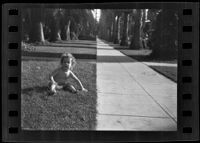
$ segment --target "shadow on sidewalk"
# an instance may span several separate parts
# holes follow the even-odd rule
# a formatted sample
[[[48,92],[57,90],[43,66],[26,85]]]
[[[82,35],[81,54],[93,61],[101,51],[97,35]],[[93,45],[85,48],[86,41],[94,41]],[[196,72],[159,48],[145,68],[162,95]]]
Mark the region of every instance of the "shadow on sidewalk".
[[[167,56],[160,57],[156,57],[152,55],[152,50],[148,49],[131,49],[127,46],[122,46],[118,44],[114,44],[111,42],[103,41],[107,44],[112,47],[116,50],[117,50],[123,54],[133,59],[137,60],[141,62],[150,62],[148,61],[157,62],[161,62],[159,61],[165,62],[163,61],[169,62],[174,60],[178,60],[174,58],[165,57]],[[105,48],[99,48],[103,50],[105,50],[103,49]],[[131,51],[132,51],[132,53],[128,52]],[[106,50],[106,47],[105,49]]]
[[[128,63],[139,62],[137,61],[132,59],[126,56],[97,56],[97,62],[100,63],[105,63],[103,62],[108,63]]]

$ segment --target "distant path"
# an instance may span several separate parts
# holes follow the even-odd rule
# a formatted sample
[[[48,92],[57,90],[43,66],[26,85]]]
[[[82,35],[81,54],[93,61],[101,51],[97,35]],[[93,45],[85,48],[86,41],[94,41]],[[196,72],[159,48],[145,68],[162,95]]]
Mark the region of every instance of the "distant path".
[[[177,130],[177,84],[174,82],[156,72],[150,68],[146,65],[135,60],[123,54],[99,39],[97,39],[97,112],[98,110],[97,119],[97,125],[96,130],[147,130],[162,131]]]

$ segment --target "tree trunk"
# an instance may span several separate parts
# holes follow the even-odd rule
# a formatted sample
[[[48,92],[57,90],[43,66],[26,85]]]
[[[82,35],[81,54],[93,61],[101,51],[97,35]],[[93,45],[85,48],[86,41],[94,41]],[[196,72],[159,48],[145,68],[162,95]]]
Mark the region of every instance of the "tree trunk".
[[[40,24],[40,40],[41,42],[45,42],[44,33],[43,26],[42,22],[38,23]]]
[[[124,15],[124,21],[123,32],[122,39],[120,45],[125,46],[129,45],[128,44],[128,12],[125,12]]]
[[[78,40],[78,37],[75,32],[71,32],[71,36],[72,40]]]
[[[115,17],[114,15],[113,24],[113,30],[112,34],[113,32],[112,38],[112,42],[114,42],[116,35],[116,22]]]
[[[134,18],[135,23],[133,28],[132,35],[133,35],[131,41],[130,48],[133,49],[140,49],[142,45],[141,39],[140,36],[141,38],[140,33],[141,35],[140,30],[140,26],[141,14],[141,10],[137,10],[135,15]]]
[[[31,20],[32,24],[31,25],[31,29],[29,34],[30,42],[45,42],[44,33],[43,29],[42,18],[41,20],[42,14],[41,9],[37,8],[33,9],[32,8],[31,15]]]
[[[109,41],[110,37],[110,28],[107,28],[107,34],[106,38],[107,36],[106,41]]]
[[[145,9],[142,9],[141,12],[140,26],[140,35],[141,41],[142,43],[141,48],[145,49],[146,48],[145,39],[145,31],[144,33],[145,20],[146,14],[145,16],[146,12],[145,14]]]
[[[58,30],[57,35],[57,40],[61,40],[61,30]]]
[[[71,40],[70,33],[70,27],[71,21],[69,19],[66,29],[66,39],[67,41]]]
[[[112,42],[113,30],[113,26],[111,24],[111,27],[109,29],[109,42]]]
[[[43,42],[44,44],[45,40],[44,35],[42,22],[39,22],[32,24],[32,28],[30,34],[29,33],[30,41],[31,42]]]
[[[61,40],[61,36],[60,23],[60,19],[58,19],[58,21],[56,23],[56,40],[60,40],[59,41]]]
[[[61,40],[61,36],[60,33],[61,33],[59,25],[57,21],[55,20],[54,20],[51,26],[51,36],[50,41],[54,41]]]
[[[66,32],[65,25],[62,25],[61,30],[61,34],[60,32],[61,38],[62,40],[66,40]]]
[[[120,23],[119,25],[120,19],[119,18],[121,17],[117,16],[116,26],[115,30],[114,39],[114,43],[117,44],[119,43],[119,38],[118,38],[120,34],[119,31],[120,33]]]

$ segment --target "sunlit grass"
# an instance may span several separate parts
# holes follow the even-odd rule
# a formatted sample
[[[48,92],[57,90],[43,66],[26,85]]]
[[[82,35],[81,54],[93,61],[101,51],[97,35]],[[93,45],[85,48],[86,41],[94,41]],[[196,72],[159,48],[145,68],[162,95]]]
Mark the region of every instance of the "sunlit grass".
[[[21,114],[22,128],[32,130],[91,130],[95,128],[96,120],[96,65],[91,63],[83,62],[78,62],[76,68],[75,66],[74,72],[80,79],[87,90],[88,88],[88,93],[81,92],[77,94],[73,94],[66,91],[59,91],[57,95],[51,96],[47,95],[48,74],[58,66],[59,62],[57,61],[22,61],[22,75],[21,79],[22,81],[21,108]],[[71,80],[71,81],[76,88],[79,86]]]

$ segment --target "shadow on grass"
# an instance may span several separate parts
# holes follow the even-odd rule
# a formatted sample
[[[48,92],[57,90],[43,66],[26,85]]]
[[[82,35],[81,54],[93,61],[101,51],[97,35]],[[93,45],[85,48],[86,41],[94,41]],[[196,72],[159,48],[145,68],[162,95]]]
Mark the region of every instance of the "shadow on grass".
[[[62,47],[67,48],[79,48],[92,49],[96,49],[97,44],[96,46],[96,44],[88,46],[88,45],[83,44],[79,44],[75,45],[74,43],[74,45],[70,43],[61,43],[63,44],[59,43],[55,43],[57,44],[42,45],[44,47],[60,47],[64,48]]]
[[[166,77],[177,83],[177,67],[172,67],[158,66],[150,66],[152,69]]]
[[[141,62],[165,62],[166,61],[167,62],[177,60],[176,58],[162,57],[156,57],[150,54],[151,55],[145,55],[147,56],[141,55],[126,55],[129,57],[137,60]]]
[[[41,99],[46,100],[48,95],[48,91],[47,93],[48,89],[48,87],[46,86],[36,86],[34,87],[29,87],[21,90],[22,94],[29,95],[29,96],[33,96],[33,94],[37,94],[38,95],[39,94]]]
[[[22,93],[25,94],[26,94],[33,91],[40,92],[38,93],[46,92],[48,88],[47,86],[34,86],[36,87],[31,87],[23,89],[22,88]]]
[[[39,42],[33,43],[29,42],[27,43],[33,46],[50,46],[56,44],[70,44],[85,45],[96,45],[97,43],[97,41],[82,40],[78,40],[64,41],[60,40],[62,41],[56,41],[52,42],[46,41],[43,43]]]
[[[38,57],[26,56],[22,56],[21,59],[23,61],[44,61],[48,62],[46,61],[51,62],[56,61],[60,61],[60,58],[56,58],[44,57]]]
[[[22,51],[22,56],[33,57],[43,57],[56,58],[60,58],[62,53],[56,53],[42,52],[34,52]],[[79,54],[73,53],[73,56],[77,59],[96,59],[96,55],[90,54]]]
[[[97,43],[96,39],[94,40],[90,40],[86,39],[88,40],[84,40],[78,39],[80,40],[72,40],[66,41],[68,40],[61,40],[53,42],[55,43],[78,43],[76,42],[81,43],[90,43],[88,44],[93,43]]]

